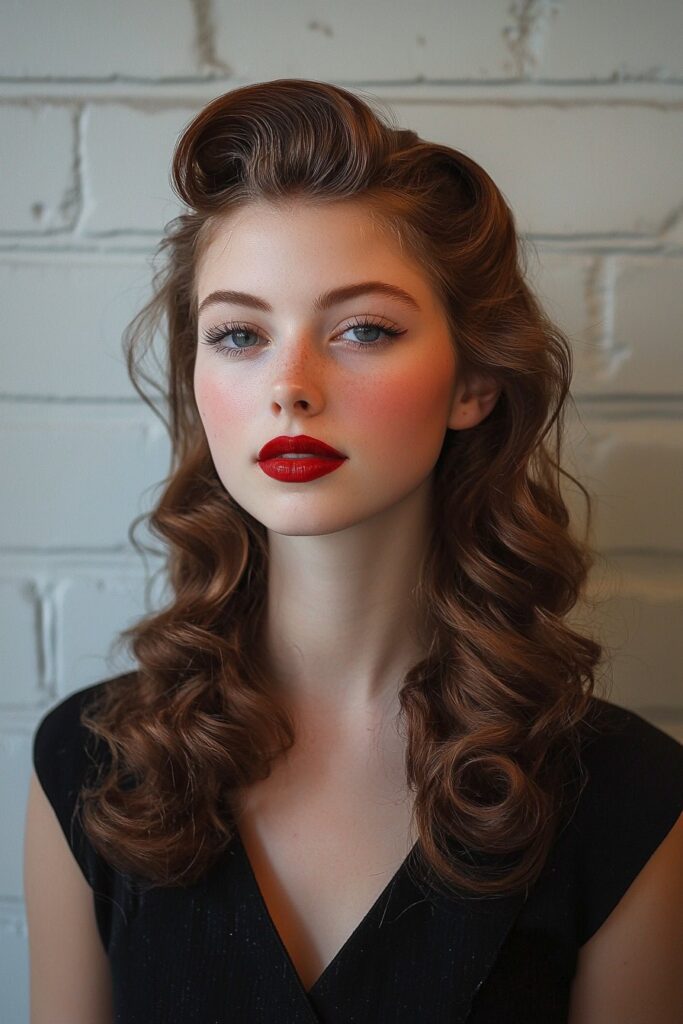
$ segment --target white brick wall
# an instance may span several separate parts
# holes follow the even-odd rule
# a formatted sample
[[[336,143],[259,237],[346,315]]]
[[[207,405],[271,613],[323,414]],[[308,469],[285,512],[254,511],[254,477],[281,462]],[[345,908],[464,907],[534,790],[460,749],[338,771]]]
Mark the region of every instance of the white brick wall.
[[[131,386],[121,356],[121,329],[143,304],[149,290],[150,267],[142,255],[132,256],[68,252],[35,252],[0,251],[0,292],[3,314],[3,364],[1,392],[3,396],[16,397],[75,399],[131,399]]]
[[[150,504],[168,468],[168,446],[161,425],[141,404],[126,377],[120,350],[121,331],[148,295],[152,248],[178,207],[168,184],[171,151],[178,133],[205,101],[243,82],[291,76],[334,81],[387,104],[401,124],[469,153],[489,170],[509,200],[529,244],[529,276],[548,309],[573,340],[575,413],[568,409],[567,465],[596,496],[593,537],[603,557],[590,583],[597,608],[574,610],[611,650],[612,697],[683,739],[683,696],[680,679],[683,590],[682,490],[683,328],[683,8],[677,0],[546,0],[536,3],[470,0],[303,2],[192,0],[22,2],[6,0],[0,39],[0,309],[0,478],[4,484],[0,533],[0,799],[4,826],[0,839],[0,1019],[15,1024],[28,1019],[26,932],[21,880],[23,820],[30,767],[30,737],[41,714],[61,696],[128,666],[110,651],[116,633],[144,612],[144,570],[126,538],[130,520]],[[567,499],[581,524],[583,502],[567,484]]]
[[[196,26],[193,12],[199,5],[187,0],[171,3],[166,0],[116,0],[62,0],[57,5],[51,0],[4,0],[3,32],[0,38],[0,66],[5,77],[53,80],[109,80],[117,78],[156,79],[192,78],[198,71],[195,54]]]
[[[395,103],[402,122],[409,123],[424,137],[441,139],[472,156],[488,170],[513,207],[520,229],[538,236],[643,235],[655,234],[680,202],[680,168],[683,163],[683,110],[648,108],[647,115],[639,105],[622,106],[608,101],[569,105],[554,101],[515,104],[512,91],[495,102],[438,104],[426,102]]]
[[[92,105],[86,109],[83,130],[83,165],[85,172],[81,230],[86,235],[104,235],[122,231],[135,233],[150,232],[156,239],[160,226],[180,212],[180,206],[172,195],[167,183],[170,156],[175,141],[185,124],[190,121],[195,110],[175,107],[170,110],[147,109],[138,105],[109,104]],[[131,159],[131,154],[145,153],[145,160]]]
[[[15,235],[27,233],[51,233],[69,228],[73,222],[73,202],[76,185],[73,166],[77,144],[76,137],[75,111],[66,105],[46,105],[3,103],[0,107],[0,137],[2,141],[3,187],[0,191],[0,231]]]

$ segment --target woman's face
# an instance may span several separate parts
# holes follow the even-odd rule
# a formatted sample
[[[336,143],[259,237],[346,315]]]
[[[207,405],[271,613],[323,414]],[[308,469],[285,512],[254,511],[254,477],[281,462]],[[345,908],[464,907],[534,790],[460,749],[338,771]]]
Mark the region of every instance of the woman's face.
[[[196,401],[218,476],[235,501],[269,529],[287,535],[325,534],[344,529],[385,512],[423,486],[427,487],[449,425],[457,426],[454,400],[463,387],[456,383],[456,359],[445,317],[429,284],[418,267],[402,259],[398,248],[359,203],[341,202],[321,206],[299,201],[285,205],[254,204],[226,217],[214,233],[197,272],[198,332],[194,379]],[[334,470],[309,479],[279,479],[268,474],[258,459],[260,448],[273,437],[304,434],[322,441],[347,456]],[[320,297],[353,286],[357,293],[326,302]],[[397,293],[363,286],[378,281]]]

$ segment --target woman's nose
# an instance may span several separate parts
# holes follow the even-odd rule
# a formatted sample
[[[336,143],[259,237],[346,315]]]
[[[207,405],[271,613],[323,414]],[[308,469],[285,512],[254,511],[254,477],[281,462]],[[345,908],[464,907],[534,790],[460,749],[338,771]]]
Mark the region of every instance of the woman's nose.
[[[271,390],[273,403],[285,411],[293,411],[297,409],[303,409],[307,411],[315,411],[322,406],[322,395],[320,389],[309,381],[297,380],[290,375],[286,381],[282,380],[274,383]]]

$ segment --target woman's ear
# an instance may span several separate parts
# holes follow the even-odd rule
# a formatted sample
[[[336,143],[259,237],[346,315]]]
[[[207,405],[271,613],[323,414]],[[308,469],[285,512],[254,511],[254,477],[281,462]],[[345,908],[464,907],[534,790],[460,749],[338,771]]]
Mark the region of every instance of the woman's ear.
[[[455,430],[472,428],[486,418],[496,404],[503,386],[495,382],[490,378],[474,374],[457,385],[448,422],[448,427]]]

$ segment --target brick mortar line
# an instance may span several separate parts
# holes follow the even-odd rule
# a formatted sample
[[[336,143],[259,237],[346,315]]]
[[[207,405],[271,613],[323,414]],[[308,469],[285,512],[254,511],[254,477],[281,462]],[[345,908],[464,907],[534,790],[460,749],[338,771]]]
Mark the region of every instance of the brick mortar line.
[[[652,106],[663,110],[682,106],[683,79],[581,80],[512,79],[479,79],[381,82],[329,80],[352,91],[366,92],[392,104],[479,104],[513,106],[539,105],[582,106],[607,105]],[[208,77],[204,78],[149,79],[62,79],[0,78],[0,104],[51,105],[79,102],[108,105],[121,104],[148,110],[201,105],[218,94],[260,81],[256,79]]]

